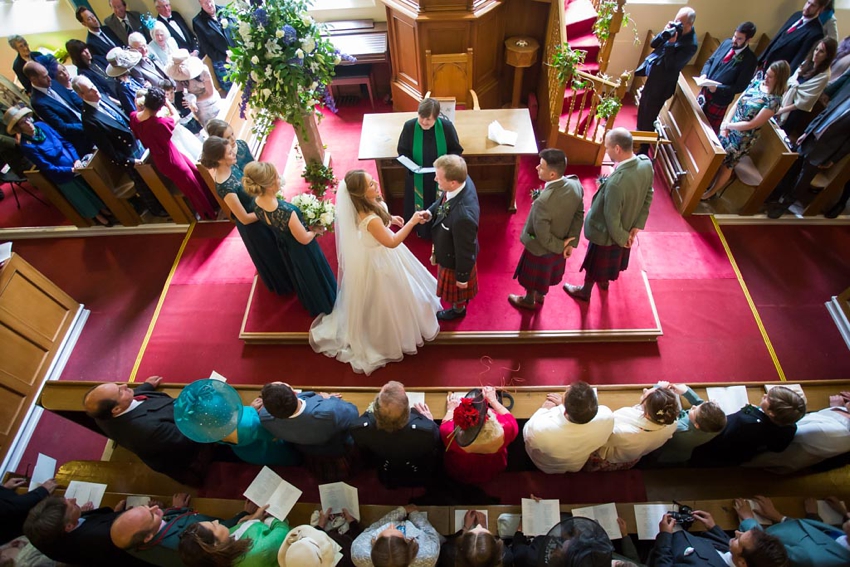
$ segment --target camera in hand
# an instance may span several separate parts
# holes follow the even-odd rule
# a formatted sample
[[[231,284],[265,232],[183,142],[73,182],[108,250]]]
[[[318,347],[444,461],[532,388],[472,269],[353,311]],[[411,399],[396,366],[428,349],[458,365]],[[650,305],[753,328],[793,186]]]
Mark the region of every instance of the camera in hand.
[[[665,40],[669,40],[674,34],[678,34],[680,37],[683,33],[683,23],[676,21],[669,23],[667,27],[662,31],[661,35]]]
[[[678,511],[671,511],[667,513],[675,520],[677,524],[681,525],[684,530],[688,530],[693,524],[695,519],[693,515],[693,509],[687,505],[683,505],[675,501],[674,502],[678,507]]]

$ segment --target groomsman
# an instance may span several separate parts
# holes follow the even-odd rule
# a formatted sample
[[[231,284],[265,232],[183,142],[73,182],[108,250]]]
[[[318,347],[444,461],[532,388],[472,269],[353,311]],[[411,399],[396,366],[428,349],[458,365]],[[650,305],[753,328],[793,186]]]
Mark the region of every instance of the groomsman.
[[[564,177],[567,161],[564,152],[558,149],[545,149],[539,154],[540,161],[536,169],[540,180],[545,182],[544,188],[534,200],[520,238],[525,248],[519,260],[514,276],[525,289],[525,295],[508,295],[508,302],[516,308],[533,310],[542,305],[550,286],[559,285],[564,274],[566,261],[578,243],[584,215],[583,188],[577,176]]]
[[[433,257],[438,267],[438,286],[437,293],[443,301],[451,304],[451,308],[442,310],[437,313],[438,320],[447,321],[465,317],[467,303],[477,295],[478,288],[476,263],[479,249],[477,240],[480,212],[478,199],[474,184],[468,175],[467,166],[463,158],[452,154],[445,154],[434,162],[436,182],[443,195],[426,212],[425,222],[432,222]]]
[[[569,296],[581,301],[589,301],[594,282],[603,290],[607,290],[610,281],[618,279],[619,273],[628,268],[630,252],[637,235],[645,226],[653,196],[653,164],[646,155],[634,155],[632,134],[624,128],[618,127],[606,133],[605,146],[608,154],[617,164],[616,169],[602,182],[599,189],[593,197],[591,207],[584,223],[584,232],[589,244],[581,269],[586,272],[583,286],[565,284],[564,289]]]
[[[76,11],[76,19],[88,29],[86,43],[93,58],[101,67],[106,67],[108,63],[106,59],[107,53],[115,47],[123,47],[123,43],[115,34],[111,29],[102,27],[100,22],[96,15],[88,8],[84,6],[80,6]]]

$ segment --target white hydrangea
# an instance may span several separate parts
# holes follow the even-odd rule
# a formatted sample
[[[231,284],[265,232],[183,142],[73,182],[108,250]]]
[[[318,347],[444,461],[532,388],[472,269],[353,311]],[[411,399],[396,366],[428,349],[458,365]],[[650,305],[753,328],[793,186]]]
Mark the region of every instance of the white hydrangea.
[[[303,59],[304,57],[304,53],[301,49],[297,49],[295,53],[296,57],[300,59]]]
[[[309,26],[313,24],[313,19],[307,12],[303,12],[300,16],[300,17],[302,21],[305,26]]]
[[[238,27],[238,31],[241,37],[245,40],[249,40],[251,33],[252,29],[249,23],[244,21],[240,21]]]
[[[326,212],[321,214],[319,220],[323,226],[329,226],[333,223],[334,219],[334,215],[332,213]]]
[[[278,29],[275,33],[275,37],[279,39],[284,37],[285,34],[283,30],[282,29]]]
[[[315,49],[316,45],[315,40],[311,37],[307,37],[301,41],[301,46],[302,50],[306,53],[312,53]]]

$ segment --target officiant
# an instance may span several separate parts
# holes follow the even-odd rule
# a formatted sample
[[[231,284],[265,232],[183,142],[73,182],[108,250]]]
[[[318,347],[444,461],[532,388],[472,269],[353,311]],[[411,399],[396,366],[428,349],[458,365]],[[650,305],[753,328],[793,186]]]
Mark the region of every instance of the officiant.
[[[449,120],[440,117],[440,102],[432,98],[426,98],[419,104],[417,118],[409,120],[404,124],[397,147],[398,154],[409,158],[420,166],[431,167],[438,157],[448,154],[461,155],[463,151],[455,127]],[[405,182],[404,205],[404,219],[409,220],[415,212],[429,208],[436,199],[437,186],[434,173],[418,174],[408,170]],[[426,223],[418,226],[416,230],[419,237],[430,239],[431,223]]]

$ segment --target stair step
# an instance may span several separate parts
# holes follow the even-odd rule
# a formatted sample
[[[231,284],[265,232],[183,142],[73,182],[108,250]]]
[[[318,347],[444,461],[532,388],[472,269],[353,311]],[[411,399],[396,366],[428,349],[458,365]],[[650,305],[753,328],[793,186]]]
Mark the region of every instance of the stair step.
[[[570,35],[568,41],[572,49],[576,49],[587,50],[599,47],[599,43],[595,35],[591,34],[586,34],[582,35]]]
[[[589,0],[566,0],[565,9],[565,24],[567,31],[567,37],[577,36],[592,33],[592,28],[597,16],[596,12]]]

